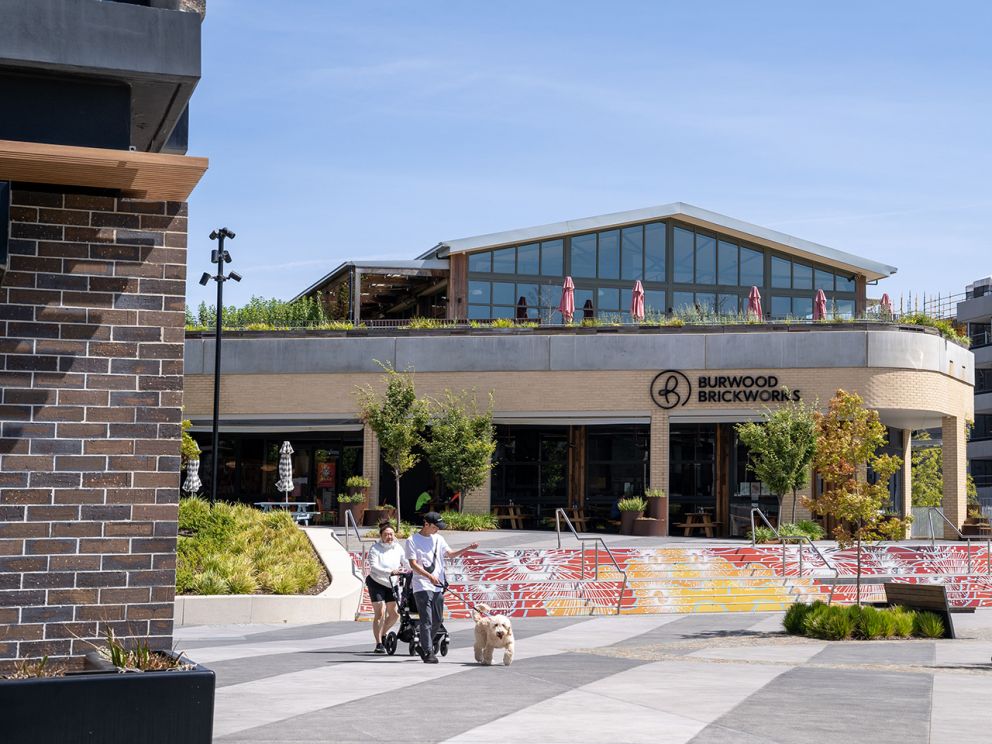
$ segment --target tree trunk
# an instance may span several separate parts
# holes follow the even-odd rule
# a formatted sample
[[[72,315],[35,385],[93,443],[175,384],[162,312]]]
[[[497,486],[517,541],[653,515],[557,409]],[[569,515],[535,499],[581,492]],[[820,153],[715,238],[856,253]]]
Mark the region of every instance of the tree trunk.
[[[400,475],[398,471],[394,471],[396,487],[396,532],[400,533],[401,517],[400,492]]]
[[[793,496],[792,503],[792,521],[797,522],[796,518],[797,498],[797,490],[794,488],[792,491]]]
[[[860,608],[861,602],[861,559],[861,529],[859,526],[857,536],[856,582],[856,603]]]

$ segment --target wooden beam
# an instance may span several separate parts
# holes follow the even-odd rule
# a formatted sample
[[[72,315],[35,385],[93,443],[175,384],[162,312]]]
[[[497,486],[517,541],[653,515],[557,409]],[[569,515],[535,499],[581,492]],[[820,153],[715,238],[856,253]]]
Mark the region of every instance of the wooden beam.
[[[168,154],[80,147],[0,140],[0,180],[104,189],[120,192],[124,196],[155,200],[186,201],[208,167],[208,159]]]

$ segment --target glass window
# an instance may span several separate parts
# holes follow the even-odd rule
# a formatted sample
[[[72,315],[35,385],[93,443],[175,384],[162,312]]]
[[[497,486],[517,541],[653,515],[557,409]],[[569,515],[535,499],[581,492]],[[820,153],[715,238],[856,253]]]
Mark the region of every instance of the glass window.
[[[792,313],[794,317],[802,319],[811,319],[813,310],[813,302],[812,298],[806,298],[792,297]]]
[[[798,263],[793,263],[793,289],[812,289],[813,279],[813,272],[812,267]]]
[[[739,263],[738,254],[738,248],[736,244],[720,240],[718,243],[718,283],[722,285],[731,286],[738,286],[738,267]]]
[[[598,288],[597,309],[600,310],[618,312],[621,307],[621,290],[617,288],[611,288],[602,287]]]
[[[515,294],[515,288],[513,283],[507,282],[492,282],[492,303],[502,305],[515,305],[517,298]]]
[[[571,245],[571,275],[575,277],[596,277],[596,234],[573,236],[570,241]]]
[[[787,297],[773,295],[771,299],[770,316],[775,319],[782,319],[790,316],[792,311],[791,308],[791,298]]]
[[[735,315],[739,314],[740,310],[739,304],[740,300],[738,295],[730,294],[719,294],[717,297],[717,313],[724,315]]]
[[[836,291],[841,292],[855,292],[855,284],[854,277],[847,277],[840,275],[836,275],[835,279],[836,285]]]
[[[716,304],[716,295],[712,293],[695,293],[695,302],[699,311],[704,312],[711,313],[715,312]]]
[[[740,286],[748,287],[751,286],[762,286],[764,283],[763,253],[752,249],[741,246],[740,251]]]
[[[527,275],[539,275],[540,249],[537,243],[520,246],[517,250],[517,273]]]
[[[475,281],[469,281],[469,295],[468,302],[478,304],[489,304],[491,301],[491,286],[489,282]]]
[[[487,273],[491,272],[492,266],[492,253],[487,251],[479,253],[469,254],[468,259],[468,272],[474,272]]]
[[[829,272],[818,269],[815,269],[814,274],[814,289],[822,289],[826,292],[831,292],[834,290],[833,275]]]
[[[853,300],[835,300],[834,304],[835,306],[835,313],[843,318],[850,319],[854,317],[855,309],[855,304]]]
[[[643,226],[622,229],[621,278],[627,280],[638,280],[643,278]]]
[[[541,302],[542,296],[540,285],[527,283],[518,283],[516,286],[516,300],[519,305],[519,297],[523,297],[528,307],[534,308],[548,304],[545,297],[545,302]]]
[[[593,290],[587,289],[576,289],[574,292],[575,310],[574,321],[581,321],[586,315],[593,318]]]
[[[508,318],[515,318],[516,308],[512,306],[510,307],[502,307],[494,306],[492,309],[491,316],[493,319]]]
[[[694,297],[692,292],[673,292],[673,307],[676,312],[684,312],[694,310]]]
[[[694,279],[693,263],[694,245],[694,235],[691,231],[676,227],[674,231],[674,254],[673,258],[674,268],[674,281],[681,283],[692,283]]]
[[[645,290],[645,312],[663,313],[666,311],[665,296],[665,292],[660,290]]]
[[[645,226],[644,244],[645,248],[645,279],[649,281],[662,282],[666,281],[666,223],[652,223]]]
[[[493,273],[501,273],[512,274],[516,273],[515,262],[515,248],[511,247],[493,251]]]
[[[598,275],[600,278],[615,279],[620,279],[620,257],[619,242],[620,234],[618,229],[599,233]]]
[[[695,241],[696,251],[695,280],[697,284],[716,284],[716,238],[696,233]]]
[[[563,241],[559,239],[560,240],[546,241],[541,244],[541,274],[547,276],[564,276],[563,265]]]
[[[771,256],[771,279],[772,287],[777,288],[783,288],[787,289],[791,288],[791,261],[774,256]]]
[[[489,305],[469,305],[468,314],[468,319],[489,319],[491,313]]]

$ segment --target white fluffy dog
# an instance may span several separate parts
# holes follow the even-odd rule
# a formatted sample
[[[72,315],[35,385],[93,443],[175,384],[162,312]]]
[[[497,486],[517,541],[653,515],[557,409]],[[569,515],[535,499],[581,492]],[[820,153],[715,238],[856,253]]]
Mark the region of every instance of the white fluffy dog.
[[[510,620],[504,615],[492,614],[491,608],[484,604],[479,604],[473,612],[475,623],[475,632],[474,655],[477,662],[484,665],[492,665],[494,648],[503,648],[503,664],[508,667],[512,662],[514,650],[514,640]]]

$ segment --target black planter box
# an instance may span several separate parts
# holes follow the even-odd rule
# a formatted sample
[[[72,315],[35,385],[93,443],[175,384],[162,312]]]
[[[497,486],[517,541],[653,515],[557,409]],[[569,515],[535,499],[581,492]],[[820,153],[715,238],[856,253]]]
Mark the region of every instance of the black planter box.
[[[212,737],[215,679],[213,671],[197,665],[194,670],[141,672],[89,671],[68,674],[63,677],[16,680],[0,680],[0,709],[3,713],[1,740],[7,744],[66,744],[80,742],[109,744],[210,744]]]

